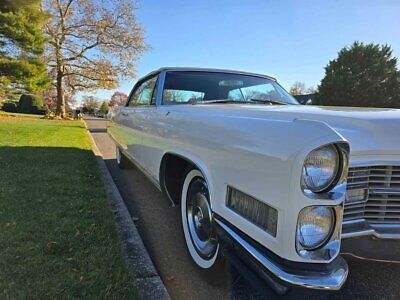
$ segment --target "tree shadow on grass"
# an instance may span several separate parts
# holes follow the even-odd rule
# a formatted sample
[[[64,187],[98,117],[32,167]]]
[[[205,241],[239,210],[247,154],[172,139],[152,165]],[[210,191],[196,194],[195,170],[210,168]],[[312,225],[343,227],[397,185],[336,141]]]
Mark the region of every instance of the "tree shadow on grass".
[[[95,157],[91,150],[57,147],[0,147],[0,298],[71,298],[97,294],[96,298],[103,298],[111,292],[116,298],[133,293],[130,276],[122,258],[120,245],[116,231],[113,216],[98,169]]]

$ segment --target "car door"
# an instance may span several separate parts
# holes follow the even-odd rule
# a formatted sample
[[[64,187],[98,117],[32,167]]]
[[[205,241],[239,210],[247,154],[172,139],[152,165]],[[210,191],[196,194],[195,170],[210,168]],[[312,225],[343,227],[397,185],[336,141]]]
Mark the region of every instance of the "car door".
[[[128,153],[130,157],[134,159],[137,163],[142,164],[141,158],[142,146],[142,137],[141,133],[142,127],[142,123],[140,120],[140,109],[137,109],[146,104],[146,96],[148,88],[147,80],[145,80],[137,83],[130,95],[126,105],[120,109],[118,117],[118,123],[122,125],[118,127],[118,131],[116,130],[112,134],[124,148]]]
[[[120,147],[128,153],[131,158],[137,159],[136,155],[136,148],[140,141],[137,137],[137,129],[134,124],[132,116],[134,112],[134,99],[138,97],[139,89],[135,86],[128,99],[127,103],[123,106],[120,107],[111,113],[111,122],[108,122],[108,126],[107,131],[117,143]]]
[[[155,109],[155,102],[152,101],[157,80],[157,76],[152,76],[142,81],[132,94],[127,106],[128,126],[133,136],[132,137],[131,149],[128,150],[129,154],[144,168],[148,171],[145,160],[146,156],[147,146],[145,143],[148,129],[151,124],[147,118],[149,111]]]
[[[143,166],[151,177],[157,180],[159,174],[160,160],[163,154],[162,143],[160,135],[160,118],[164,117],[163,113],[156,104],[157,99],[160,95],[161,91],[159,76],[156,76],[149,80],[148,85],[149,90],[146,95],[146,103],[151,103],[148,105],[142,105],[137,107],[138,113],[139,114],[137,120],[140,124],[141,128],[142,148],[141,159]]]

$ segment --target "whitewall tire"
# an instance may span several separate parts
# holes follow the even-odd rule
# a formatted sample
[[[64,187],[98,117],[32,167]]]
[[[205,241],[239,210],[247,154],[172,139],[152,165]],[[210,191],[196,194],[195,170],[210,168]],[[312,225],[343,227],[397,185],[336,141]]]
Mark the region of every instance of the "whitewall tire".
[[[208,269],[215,265],[219,251],[219,244],[216,238],[213,222],[209,196],[208,186],[202,174],[199,170],[193,169],[187,173],[183,185],[181,203],[181,216],[183,232],[188,250],[194,262],[201,268]]]

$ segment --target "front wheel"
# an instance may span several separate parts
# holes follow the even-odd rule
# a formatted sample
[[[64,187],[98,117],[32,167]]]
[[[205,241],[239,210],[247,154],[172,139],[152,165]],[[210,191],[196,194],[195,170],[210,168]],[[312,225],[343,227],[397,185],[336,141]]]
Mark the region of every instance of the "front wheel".
[[[207,184],[203,176],[199,170],[194,169],[188,172],[183,183],[181,203],[181,216],[184,235],[188,250],[194,262],[201,268],[208,269],[214,266],[218,256],[219,248],[219,244],[217,240],[213,223],[213,218],[211,209],[209,192]]]

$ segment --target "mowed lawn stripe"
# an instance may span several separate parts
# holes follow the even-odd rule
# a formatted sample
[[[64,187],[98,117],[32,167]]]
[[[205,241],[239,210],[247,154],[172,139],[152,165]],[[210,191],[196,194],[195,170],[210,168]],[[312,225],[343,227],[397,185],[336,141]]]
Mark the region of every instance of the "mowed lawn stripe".
[[[112,214],[98,170],[85,127],[81,121],[56,121],[33,119],[4,118],[0,117],[0,298],[33,298],[59,298],[128,299],[137,298],[130,275],[125,265]]]

